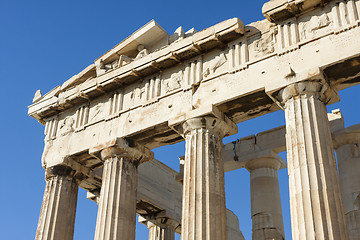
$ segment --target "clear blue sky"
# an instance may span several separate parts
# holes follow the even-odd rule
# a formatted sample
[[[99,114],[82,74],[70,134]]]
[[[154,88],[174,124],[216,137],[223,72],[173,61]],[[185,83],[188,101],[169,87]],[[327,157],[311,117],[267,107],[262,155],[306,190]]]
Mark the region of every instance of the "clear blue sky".
[[[0,5],[0,69],[2,114],[0,119],[1,135],[0,142],[2,169],[0,185],[2,191],[0,199],[0,239],[34,239],[45,185],[44,174],[40,161],[43,148],[43,126],[27,115],[27,106],[31,104],[34,93],[38,89],[45,93],[60,84],[92,63],[97,58],[152,19],[156,20],[170,34],[180,25],[186,31],[192,27],[201,30],[229,18],[238,17],[246,24],[263,19],[261,8],[264,1],[188,1],[82,1],[7,1],[3,0]],[[227,207],[235,212],[240,221],[240,227],[246,239],[251,240],[249,173],[243,169],[226,174],[226,185]],[[93,239],[96,221],[97,205],[93,202],[86,199],[86,191],[80,190],[79,194],[77,215],[74,239]],[[224,139],[224,143],[284,124],[284,113],[278,112],[239,124],[239,134]],[[342,102],[329,106],[329,110],[341,107],[347,126],[359,123],[360,88],[359,86],[340,92]],[[178,171],[178,156],[184,155],[184,143],[153,150],[156,157]],[[287,239],[291,239],[288,194],[287,170],[281,170],[279,174],[285,227]],[[138,223],[136,240],[147,239],[147,228]],[[282,153],[282,157],[286,158],[286,154]]]

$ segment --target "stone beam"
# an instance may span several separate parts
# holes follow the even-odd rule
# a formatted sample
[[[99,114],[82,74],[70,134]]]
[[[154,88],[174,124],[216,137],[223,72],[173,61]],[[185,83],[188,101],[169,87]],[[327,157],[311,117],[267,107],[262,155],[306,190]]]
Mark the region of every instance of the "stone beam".
[[[273,1],[266,2],[263,6],[262,11],[266,19],[272,22],[277,22],[301,15],[316,7],[325,5],[327,3],[331,2],[331,0],[271,0]]]
[[[360,6],[359,1],[342,1],[338,4],[334,0],[320,8],[315,8],[284,23],[273,24],[266,20],[250,24],[244,28],[239,19],[231,19],[188,37],[172,43],[124,66],[112,69],[98,77],[91,66],[88,71],[95,75],[81,74],[83,80],[68,88],[57,88],[41,97],[37,94],[36,101],[29,108],[29,115],[46,125],[46,140],[43,159],[48,159],[50,165],[60,156],[76,155],[96,146],[106,143],[109,138],[127,137],[150,149],[161,146],[183,141],[182,137],[170,126],[168,120],[179,117],[194,109],[216,107],[231,120],[237,123],[280,109],[274,102],[279,90],[290,84],[302,81],[326,77],[331,86],[339,90],[352,86],[360,82],[360,37],[359,18]],[[335,95],[327,104],[338,100]],[[119,129],[112,126],[124,126]],[[348,17],[342,15],[348,12]]]
[[[232,171],[240,168],[244,168],[247,160],[252,158],[252,157],[260,152],[268,150],[277,153],[286,151],[286,141],[285,137],[286,131],[285,126],[282,126],[262,132],[255,135],[251,135],[240,139],[234,142],[229,143],[224,146],[223,156],[224,162],[224,168],[225,172]],[[328,113],[328,118],[331,130],[334,134],[339,128],[338,126],[339,122],[343,122],[343,119],[339,109],[337,109],[332,111],[332,113]],[[334,144],[336,141],[334,138]]]

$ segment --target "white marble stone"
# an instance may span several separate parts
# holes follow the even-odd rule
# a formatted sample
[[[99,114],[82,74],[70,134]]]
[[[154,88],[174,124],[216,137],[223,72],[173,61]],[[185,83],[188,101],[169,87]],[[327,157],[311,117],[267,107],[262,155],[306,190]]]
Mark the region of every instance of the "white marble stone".
[[[35,239],[38,240],[72,240],[73,238],[75,224],[76,206],[77,202],[78,186],[74,178],[73,179],[74,172],[71,168],[64,166],[55,166],[46,170],[46,186],[42,205],[37,229]]]
[[[227,234],[224,175],[222,156],[222,147],[223,149],[222,139],[228,131],[226,123],[219,119],[212,117],[205,117],[201,118],[193,118],[184,122],[182,126],[184,135],[186,142],[186,149],[184,171],[184,176],[182,222],[182,239],[187,240],[204,239],[202,240],[219,239],[227,240]]]
[[[286,162],[273,152],[264,151],[263,154],[258,154],[258,156],[246,162],[245,168],[250,172],[251,205],[252,231],[252,240],[264,240],[268,239],[281,240],[285,239],[280,193],[277,171],[282,168],[286,167]]]
[[[339,101],[338,97],[322,96],[332,90],[322,88],[319,92],[304,90],[299,82],[307,80],[315,81],[321,79],[338,91],[359,83],[360,56],[360,0],[338,1],[302,0],[296,1],[274,0],[264,4],[263,13],[267,19],[244,25],[239,18],[229,19],[198,32],[193,29],[185,33],[180,27],[171,38],[154,20],[148,23],[94,61],[95,62],[46,94],[36,93],[28,113],[45,126],[45,145],[42,157],[42,165],[45,169],[60,165],[68,165],[75,169],[77,174],[85,176],[78,186],[95,193],[101,186],[101,178],[94,172],[105,165],[99,152],[115,145],[118,139],[129,139],[129,145],[137,144],[150,149],[183,141],[182,123],[193,119],[211,116],[231,124],[229,134],[234,134],[234,124],[285,108],[287,123],[287,146],[290,162],[289,167],[293,228],[294,239],[316,236],[320,239],[334,239],[343,234],[343,223],[341,202],[332,153],[331,139],[325,114],[325,105]],[[198,151],[206,151],[214,165],[207,165],[210,176],[184,179],[184,202],[203,205],[208,201],[195,201],[189,197],[189,190],[198,193],[190,196],[201,196],[197,187],[203,187],[202,183],[209,181],[209,198],[223,202],[223,173],[220,155],[215,158],[211,154],[219,154],[221,138],[218,133],[207,135],[208,129],[201,128],[188,135],[190,141],[200,138],[207,139],[209,144],[195,141],[197,145],[188,147],[187,152],[197,151],[195,155],[186,154],[184,174],[193,174],[192,170],[199,170],[207,158],[199,155]],[[212,220],[205,223],[216,227],[216,239],[224,236],[223,222],[216,218],[224,219],[222,203],[217,205],[215,217],[210,216],[210,211],[193,223],[188,214],[194,214],[186,204],[185,225],[186,238],[200,234],[207,225],[199,224],[206,218]],[[284,150],[283,136],[274,136],[277,131],[243,141],[240,148],[249,150],[258,146],[266,146],[276,152]],[[285,87],[291,97],[284,99],[283,104],[278,104],[278,92]],[[233,170],[245,165],[241,162],[229,165],[225,170]],[[108,177],[109,169],[118,169],[116,164],[104,171],[104,179]],[[187,226],[202,226],[199,231]],[[99,222],[101,231],[108,226]],[[100,198],[99,203],[107,216],[106,211]],[[220,138],[215,145],[212,138]],[[114,199],[111,192],[107,199]],[[264,140],[252,143],[253,139]],[[332,91],[332,96],[336,96],[336,92]],[[211,174],[218,174],[215,179]],[[119,164],[123,159],[117,158]],[[188,167],[195,162],[196,166]]]
[[[286,138],[289,182],[290,204],[292,235],[292,240],[317,239],[348,239],[348,235],[346,229],[345,219],[333,146],[330,129],[327,118],[325,103],[329,101],[331,90],[327,85],[319,81],[308,81],[290,85],[281,91],[279,97],[285,109],[286,127]]]
[[[179,223],[178,222],[168,218],[165,213],[166,212],[160,212],[160,213],[150,216],[143,217],[139,216],[139,221],[147,226],[149,230],[149,240],[174,240],[175,238],[175,229],[179,227]]]
[[[144,152],[139,151],[139,149],[130,147],[128,142],[124,140],[119,142],[116,146],[106,148],[101,151],[101,157],[104,162],[102,185],[100,195],[97,220],[94,240],[124,239],[135,240],[136,212],[137,176],[137,168],[140,160],[145,161]]]
[[[335,145],[337,156],[341,191],[344,205],[344,208],[348,231],[350,240],[360,239],[360,124],[359,124],[346,128],[340,129],[333,134],[335,141]],[[340,125],[345,126],[342,124],[338,124]]]

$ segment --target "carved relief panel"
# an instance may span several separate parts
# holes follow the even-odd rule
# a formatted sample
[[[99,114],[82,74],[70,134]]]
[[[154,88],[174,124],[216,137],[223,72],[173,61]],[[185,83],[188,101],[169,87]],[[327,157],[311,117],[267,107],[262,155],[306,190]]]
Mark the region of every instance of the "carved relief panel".
[[[310,16],[301,19],[301,23],[299,24],[300,38],[302,40],[306,40],[311,39],[317,36],[325,33],[331,31],[331,28],[327,28],[332,25],[332,18],[331,14],[323,13],[319,13],[318,15]]]
[[[265,31],[256,33],[248,38],[249,50],[249,60],[252,61],[270,54],[274,53],[276,49],[276,36],[278,33],[277,28],[273,27]]]
[[[228,70],[228,66],[227,62],[229,61],[229,56],[226,56],[225,51],[216,50],[204,56],[203,72],[202,74],[205,79],[210,77],[215,76]]]
[[[184,75],[182,70],[177,71],[179,72],[174,72],[169,76],[171,77],[164,78],[163,83],[163,87],[164,89],[163,94],[165,94],[169,93],[173,91],[181,88],[183,84]]]
[[[70,133],[74,131],[75,130],[74,127],[75,121],[73,116],[66,116],[61,122],[59,129],[60,133],[61,136],[65,136]]]

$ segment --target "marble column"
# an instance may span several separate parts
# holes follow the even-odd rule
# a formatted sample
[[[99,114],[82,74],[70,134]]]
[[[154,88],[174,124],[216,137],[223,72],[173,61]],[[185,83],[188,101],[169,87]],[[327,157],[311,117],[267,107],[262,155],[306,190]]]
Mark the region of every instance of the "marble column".
[[[348,131],[352,128],[350,128],[334,133],[334,146],[336,149],[339,172],[340,184],[344,206],[345,216],[350,240],[360,240],[360,131],[354,132]]]
[[[46,184],[41,211],[35,238],[37,240],[72,240],[74,232],[76,208],[77,203],[78,185],[73,177],[75,172],[69,167],[60,165],[52,167],[46,169]]]
[[[222,139],[230,127],[222,120],[212,117],[199,117],[190,119],[184,122],[182,126],[184,136],[186,140],[186,149],[184,169],[183,190],[182,219],[182,240],[211,240],[209,239],[223,240],[227,239],[226,209],[225,202],[224,175],[222,152],[223,146]]]
[[[130,240],[135,240],[136,212],[137,177],[137,166],[145,160],[144,153],[137,149],[128,146],[124,139],[122,143],[117,146],[107,148],[101,151],[101,157],[104,162],[102,185],[100,193],[100,198],[98,204],[98,213],[95,234],[95,240],[123,239]],[[151,159],[151,157],[146,157],[147,161]]]
[[[278,96],[285,110],[286,126],[286,135],[287,157],[289,180],[290,206],[292,230],[292,240],[322,239],[331,240],[348,239],[348,235],[346,229],[345,219],[337,171],[331,134],[325,105],[329,100],[333,91],[325,84],[319,81],[306,81],[289,85],[280,91]]]
[[[284,160],[274,153],[268,154],[260,154],[246,163],[245,167],[250,173],[251,204],[252,232],[252,240],[264,240],[268,239],[279,240],[284,240],[284,229],[280,193],[277,171],[281,168],[285,168],[286,164]]]
[[[139,220],[139,222],[141,222],[147,226],[149,230],[149,240],[174,240],[175,238],[175,230],[179,225],[179,223],[169,218],[165,217],[154,217],[150,219],[146,217],[141,217],[140,215]]]

